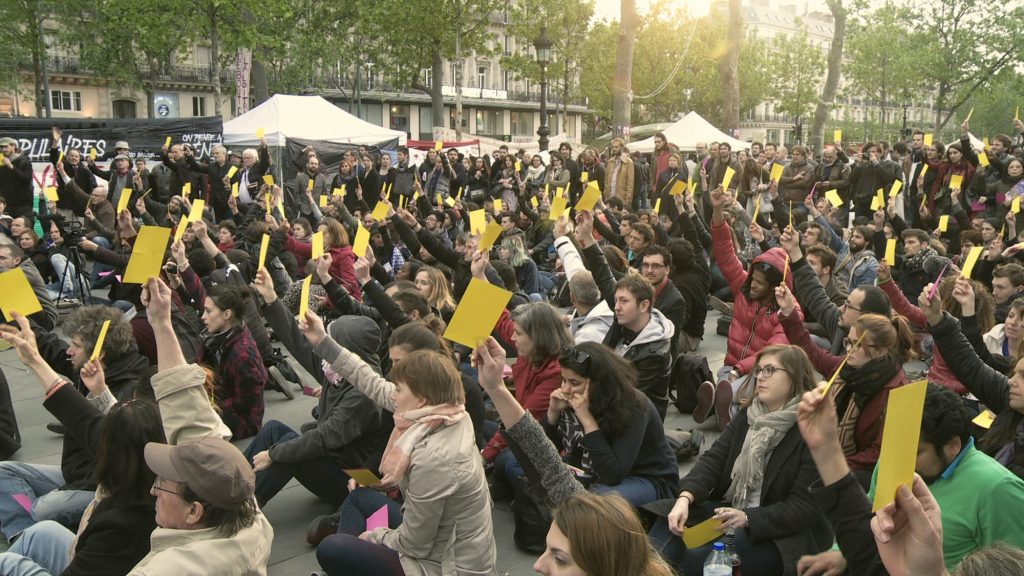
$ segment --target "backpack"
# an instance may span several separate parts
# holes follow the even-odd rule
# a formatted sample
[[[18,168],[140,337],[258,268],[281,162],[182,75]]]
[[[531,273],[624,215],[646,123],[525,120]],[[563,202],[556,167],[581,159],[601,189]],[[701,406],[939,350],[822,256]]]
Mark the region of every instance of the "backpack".
[[[697,390],[704,381],[714,381],[714,377],[709,367],[706,357],[701,355],[684,353],[678,355],[673,365],[670,377],[669,393],[670,399],[681,414],[692,414],[697,404]]]
[[[542,554],[546,549],[546,537],[553,518],[551,510],[545,501],[545,490],[538,484],[532,484],[526,474],[518,477],[514,483],[514,499],[512,503],[512,508],[514,524],[514,542],[516,547],[524,552],[536,555]]]

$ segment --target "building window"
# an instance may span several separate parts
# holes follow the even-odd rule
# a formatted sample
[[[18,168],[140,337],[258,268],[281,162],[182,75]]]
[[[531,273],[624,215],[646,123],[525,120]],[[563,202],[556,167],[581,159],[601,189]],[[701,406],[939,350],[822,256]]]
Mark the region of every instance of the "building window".
[[[197,66],[210,67],[212,60],[212,52],[210,47],[206,46],[197,46],[195,52],[195,58]]]
[[[75,91],[51,90],[51,105],[53,110],[81,112],[82,108],[81,99],[81,92]]]
[[[511,134],[514,136],[531,136],[534,132],[534,113],[531,111],[511,111]]]
[[[477,69],[478,88],[482,89],[486,89],[486,84],[487,74],[488,68],[484,66],[479,66]]]
[[[392,105],[390,108],[390,116],[389,127],[392,129],[407,132],[409,131],[409,122],[410,110],[408,105]]]
[[[206,98],[203,96],[192,96],[192,115],[195,117],[201,117],[206,116]]]
[[[112,104],[114,118],[123,119],[133,119],[137,117],[136,108],[136,102],[129,100],[115,100]]]
[[[503,135],[503,112],[499,110],[477,110],[475,115],[476,123],[476,133],[485,136],[492,136],[499,137]]]
[[[5,117],[12,117],[14,114],[14,103],[12,98],[4,96],[5,97],[0,97],[0,116]]]

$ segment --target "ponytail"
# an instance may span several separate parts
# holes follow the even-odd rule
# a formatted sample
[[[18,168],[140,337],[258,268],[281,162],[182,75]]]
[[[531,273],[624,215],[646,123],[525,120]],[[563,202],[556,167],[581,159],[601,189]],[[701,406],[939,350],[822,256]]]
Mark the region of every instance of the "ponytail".
[[[906,317],[899,315],[895,315],[891,318],[876,314],[864,314],[854,322],[853,326],[865,339],[865,344],[887,351],[902,362],[918,357],[916,341],[913,331]]]
[[[896,315],[891,319],[891,323],[896,332],[896,337],[898,345],[895,349],[898,355],[904,362],[919,357],[920,353],[914,332],[907,318],[901,315]]]

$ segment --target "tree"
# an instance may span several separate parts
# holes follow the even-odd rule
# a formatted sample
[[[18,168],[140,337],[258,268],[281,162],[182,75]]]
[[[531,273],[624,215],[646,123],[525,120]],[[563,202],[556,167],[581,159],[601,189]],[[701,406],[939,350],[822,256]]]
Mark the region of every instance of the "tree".
[[[729,22],[727,48],[719,63],[723,97],[722,126],[727,130],[736,129],[739,125],[740,104],[739,59],[743,37],[743,19],[741,9],[740,0],[729,0]]]
[[[797,19],[798,31],[793,35],[778,34],[771,40],[771,52],[769,56],[769,68],[776,81],[772,83],[768,93],[769,98],[775,102],[778,111],[798,119],[807,116],[813,109],[819,97],[818,81],[824,70],[824,61],[820,50],[809,43],[806,24],[802,20]]]
[[[639,25],[639,17],[636,11],[636,0],[621,0],[621,17],[619,34],[617,44],[615,70],[611,89],[613,100],[613,121],[615,134],[621,135],[631,123],[632,101],[632,79],[633,57],[637,29]]]
[[[614,72],[614,53],[607,48],[612,45],[617,37],[619,28],[618,22],[596,22],[584,38],[580,52],[588,56],[580,64],[580,89],[582,94],[588,101],[590,108],[595,111],[595,116],[610,121],[612,114],[611,82]]]
[[[42,66],[45,55],[45,45],[42,33],[42,21],[48,13],[44,5],[36,0],[10,0],[0,3],[0,22],[4,23],[0,28],[0,40],[5,48],[5,55],[0,61],[0,90],[18,93],[21,86],[21,66],[31,60],[34,88],[34,99],[37,117],[45,117],[45,100],[50,95],[44,94]]]
[[[842,61],[846,28],[847,11],[843,4],[842,0],[825,0],[833,17],[833,35],[828,54],[827,63],[827,76],[822,90],[822,94],[815,108],[813,125],[811,129],[809,141],[813,149],[822,150],[824,142],[824,127],[835,104],[835,99],[841,76],[842,66]]]

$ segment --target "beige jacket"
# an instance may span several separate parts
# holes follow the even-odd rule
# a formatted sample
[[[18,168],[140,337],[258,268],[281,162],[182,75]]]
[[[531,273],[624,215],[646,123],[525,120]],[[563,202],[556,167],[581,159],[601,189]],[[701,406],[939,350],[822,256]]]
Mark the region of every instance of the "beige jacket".
[[[129,576],[265,576],[273,539],[273,529],[263,514],[258,511],[254,524],[229,538],[222,537],[215,529],[185,530],[158,528],[151,535],[151,551],[129,574]],[[168,443],[175,444],[190,440],[196,440],[213,434],[230,441],[230,432],[213,409],[203,386],[205,372],[195,364],[189,364],[158,372],[152,379],[152,384],[159,406]]]
[[[398,482],[404,497],[402,524],[397,529],[379,528],[371,532],[370,539],[399,553],[402,566],[406,576],[471,576],[495,574],[496,550],[492,527],[490,496],[470,419],[464,418],[456,425],[439,428],[425,437],[414,449],[408,473]],[[331,363],[332,369],[387,411],[395,410],[389,397],[396,386],[378,375],[354,354],[342,348],[330,338],[325,338],[316,348],[316,354]]]
[[[610,157],[605,164],[605,200],[611,197],[617,197],[621,199],[628,210],[631,207],[634,194],[634,168],[632,159],[627,153],[623,152],[620,156],[621,160],[621,165],[614,190],[612,187],[613,177],[615,172],[616,162],[616,158]]]

